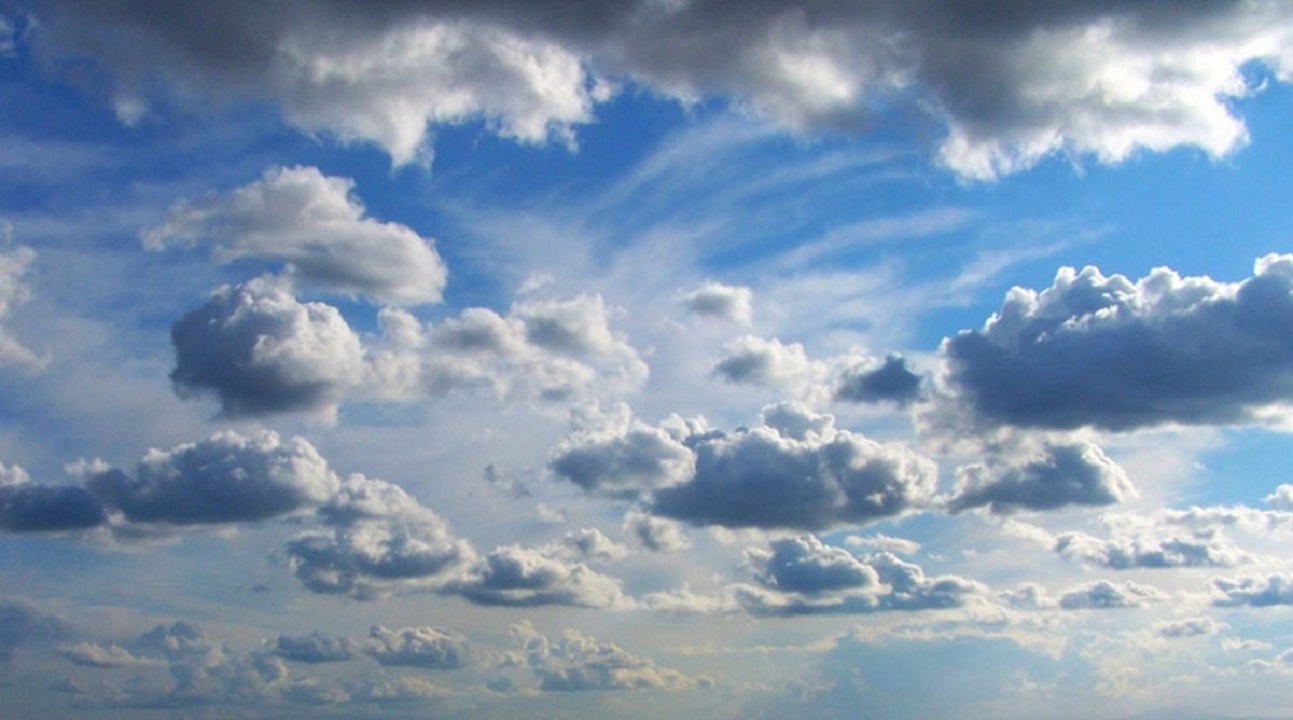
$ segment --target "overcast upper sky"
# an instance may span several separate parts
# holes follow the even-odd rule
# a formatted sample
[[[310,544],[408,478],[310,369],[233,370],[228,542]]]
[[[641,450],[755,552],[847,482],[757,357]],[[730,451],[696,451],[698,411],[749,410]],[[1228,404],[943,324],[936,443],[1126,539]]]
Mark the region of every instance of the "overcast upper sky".
[[[0,0],[0,718],[791,718],[930,718],[1286,719],[1293,658],[1293,371],[1293,5],[1282,0],[721,2],[708,0],[399,2]]]

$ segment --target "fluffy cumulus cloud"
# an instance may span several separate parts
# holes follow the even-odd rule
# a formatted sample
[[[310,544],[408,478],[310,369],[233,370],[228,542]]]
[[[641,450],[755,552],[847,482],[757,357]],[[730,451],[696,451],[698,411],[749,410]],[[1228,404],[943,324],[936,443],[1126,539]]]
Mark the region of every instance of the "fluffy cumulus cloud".
[[[1016,4],[992,13],[974,12],[955,0],[896,3],[880,0],[839,5],[804,3],[723,4],[628,1],[575,12],[563,0],[529,3],[386,4],[362,13],[327,0],[272,7],[246,1],[223,13],[196,6],[177,11],[172,22],[159,23],[145,6],[132,13],[81,0],[62,0],[44,8],[35,45],[49,57],[90,54],[110,68],[115,106],[123,120],[136,123],[146,110],[149,89],[161,85],[191,99],[199,87],[211,98],[252,97],[275,100],[289,122],[300,128],[378,143],[399,163],[425,157],[429,125],[481,119],[496,133],[528,142],[572,138],[574,126],[592,120],[596,103],[609,95],[602,77],[620,77],[688,101],[708,94],[733,99],[791,128],[848,130],[888,111],[922,113],[943,130],[937,153],[942,162],[968,178],[990,178],[1025,167],[1057,151],[1115,163],[1139,151],[1191,146],[1217,157],[1246,142],[1246,130],[1230,101],[1258,89],[1242,72],[1250,64],[1265,65],[1281,82],[1293,74],[1293,11],[1277,0],[1207,5],[1106,3]]]
[[[1214,595],[1213,604],[1220,606],[1248,606],[1258,608],[1293,605],[1293,577],[1286,573],[1272,573],[1263,577],[1259,576],[1232,578],[1217,578],[1210,581]]]
[[[495,550],[484,557],[470,570],[466,579],[448,586],[447,590],[477,604],[491,606],[529,607],[547,605],[561,605],[597,608],[625,608],[632,603],[624,594],[619,580],[600,573],[584,563],[566,558],[560,548],[528,548],[517,546],[507,546]]]
[[[644,548],[653,552],[675,552],[687,549],[692,545],[679,523],[665,518],[658,517],[639,511],[630,511],[624,515],[623,533],[632,538]]]
[[[235,431],[220,432],[203,441],[179,445],[169,450],[152,449],[141,459],[132,475],[113,469],[91,472],[86,479],[87,487],[103,504],[132,523],[156,523],[181,526],[261,521],[322,506],[337,490],[339,481],[324,459],[309,442],[297,436],[284,441],[273,431],[261,430],[245,436]]]
[[[55,485],[35,483],[21,467],[0,465],[0,530],[11,532],[50,532],[80,530],[99,526],[108,519],[100,501],[81,485]]]
[[[1125,472],[1096,445],[1088,442],[1068,445],[1047,445],[1039,456],[1015,463],[1000,462],[970,465],[958,469],[956,486],[948,504],[952,513],[974,508],[983,508],[995,514],[1009,514],[1014,512],[1050,510],[1073,505],[1100,506],[1121,502],[1136,494]]]
[[[374,626],[369,634],[374,646],[367,650],[368,654],[380,664],[388,666],[404,666],[431,669],[454,669],[463,667],[470,662],[471,654],[469,643],[462,635],[442,628],[422,626],[390,630],[381,626]]]
[[[1252,277],[1230,284],[1203,277],[1183,277],[1163,267],[1134,282],[1120,275],[1104,276],[1095,268],[1061,269],[1051,287],[1041,292],[1012,288],[1000,310],[978,331],[964,331],[944,344],[946,390],[982,423],[1068,430],[1086,425],[1119,431],[1165,424],[1213,424],[1255,422],[1271,409],[1289,405],[1293,397],[1293,292],[1293,255],[1269,255],[1258,260]]]
[[[922,376],[911,370],[903,357],[897,354],[886,357],[882,363],[866,362],[851,365],[840,372],[834,392],[834,399],[841,401],[862,403],[891,402],[903,407],[921,398],[923,380]]]
[[[173,206],[163,224],[144,233],[145,245],[155,249],[178,245],[210,245],[215,261],[226,263],[251,258],[283,263],[287,275],[303,283],[332,292],[364,297],[381,304],[410,305],[439,302],[448,273],[432,242],[404,225],[382,222],[366,216],[364,206],[353,196],[353,180],[326,176],[314,167],[274,168],[267,169],[260,179],[224,195],[215,195]]]
[[[766,406],[760,427],[727,433],[709,428],[702,419],[685,421],[673,415],[655,429],[614,415],[602,431],[578,431],[559,445],[549,465],[556,475],[588,489],[618,496],[643,492],[653,514],[701,525],[804,529],[814,530],[842,524],[858,524],[919,509],[930,502],[937,472],[933,462],[898,444],[882,444],[834,427],[834,417],[814,413],[794,402]]]
[[[748,325],[752,319],[752,293],[749,287],[731,286],[711,281],[683,296],[683,305],[693,314],[700,317],[715,318]]]
[[[1058,600],[1059,607],[1068,610],[1094,610],[1132,608],[1140,607],[1146,604],[1164,600],[1168,597],[1156,588],[1132,582],[1116,583],[1105,580],[1098,580],[1074,588],[1062,594]]]
[[[776,339],[767,339],[746,335],[726,345],[723,350],[723,356],[716,361],[712,369],[712,375],[734,384],[744,384],[775,388],[806,388],[820,382],[825,369],[821,364],[809,360],[803,346],[798,343],[784,344]]]
[[[753,574],[756,585],[739,584],[730,588],[741,606],[755,615],[791,615],[825,613],[862,613],[889,610],[927,610],[959,607],[985,594],[986,589],[976,582],[953,575],[927,577],[919,566],[906,562],[887,552],[859,557],[840,547],[826,545],[810,535],[773,541],[768,550],[755,549],[746,552],[746,563]]]
[[[301,303],[280,283],[263,278],[242,284],[222,287],[212,293],[206,305],[185,315],[173,325],[171,333],[177,361],[170,378],[181,393],[212,392],[219,398],[222,415],[236,417],[291,411],[303,411],[325,414],[333,411],[344,395],[361,381],[364,371],[363,346],[336,308],[317,302]]]
[[[593,691],[647,689],[685,689],[709,684],[709,680],[689,677],[674,669],[658,666],[651,660],[637,656],[612,643],[602,642],[572,630],[554,640],[536,631],[528,622],[512,626],[512,634],[521,647],[516,662],[530,668],[543,691]]]
[[[23,278],[36,258],[36,252],[27,246],[14,244],[11,237],[12,232],[7,223],[0,221],[0,367],[9,366],[29,371],[40,369],[47,362],[13,336],[7,327],[3,324],[16,307],[26,303],[30,298],[30,290]]]
[[[315,664],[347,661],[357,656],[360,649],[359,644],[349,638],[317,632],[301,636],[281,635],[272,643],[271,650],[277,656],[289,661],[310,664]]]
[[[454,536],[445,522],[431,510],[421,505],[398,486],[385,481],[353,475],[343,482],[338,491],[319,508],[318,516],[327,528],[302,532],[288,541],[286,551],[291,569],[306,589],[317,593],[349,595],[361,599],[372,599],[402,591],[441,587],[455,578],[476,555],[469,543]]]

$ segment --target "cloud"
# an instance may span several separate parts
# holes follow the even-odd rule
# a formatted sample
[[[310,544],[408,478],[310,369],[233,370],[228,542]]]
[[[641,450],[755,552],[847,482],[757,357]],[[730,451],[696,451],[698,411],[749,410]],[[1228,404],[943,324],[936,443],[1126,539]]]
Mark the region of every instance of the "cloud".
[[[695,425],[683,442],[696,454],[695,473],[689,482],[656,490],[650,507],[653,513],[696,524],[747,527],[817,530],[839,525],[855,525],[924,508],[931,498],[937,474],[935,463],[898,444],[882,444],[844,430],[835,430],[830,415],[817,415],[802,409],[786,413],[788,406],[770,406],[764,410],[764,426],[727,433]]]
[[[1288,404],[1293,397],[1293,345],[1284,341],[1293,322],[1293,256],[1267,255],[1256,262],[1253,276],[1238,283],[1222,283],[1206,277],[1185,277],[1161,267],[1134,283],[1121,275],[1105,277],[1096,268],[1061,269],[1051,287],[1039,293],[1016,287],[1009,292],[1001,309],[979,331],[964,331],[943,343],[947,390],[983,424],[1068,430],[1088,426],[1112,430],[1129,430],[1172,423],[1199,425],[1256,422],[1268,409]],[[946,412],[948,408],[935,404],[935,412]]]
[[[1293,512],[1293,485],[1287,484],[1281,484],[1269,495],[1264,498],[1264,502],[1277,511],[1289,512]]]
[[[887,357],[878,368],[869,362],[861,363],[845,369],[841,372],[833,394],[834,400],[861,403],[891,402],[903,407],[921,398],[923,377],[911,371],[902,355],[893,354]]]
[[[5,221],[0,221],[0,366],[12,366],[25,371],[38,371],[48,362],[15,338],[3,323],[17,307],[30,300],[30,289],[23,279],[38,255],[29,247],[12,243],[12,229]]]
[[[161,664],[157,659],[139,656],[114,644],[106,647],[94,642],[82,642],[74,645],[65,646],[58,649],[59,654],[73,664],[89,667],[102,668],[135,667],[153,666]]]
[[[1282,573],[1272,573],[1264,577],[1216,578],[1210,581],[1214,592],[1213,604],[1219,606],[1246,606],[1258,608],[1293,605],[1293,576]]]
[[[1140,607],[1145,604],[1164,600],[1167,596],[1153,587],[1132,582],[1116,583],[1105,580],[1098,580],[1074,588],[1062,594],[1058,600],[1059,607],[1066,610],[1109,609],[1132,608]]]
[[[389,630],[381,626],[374,626],[369,634],[375,645],[366,652],[381,665],[415,667],[427,669],[455,669],[463,667],[470,662],[471,654],[470,647],[465,637],[446,629],[428,626],[408,627],[396,630]]]
[[[818,382],[823,371],[820,365],[809,360],[803,346],[797,343],[786,345],[775,339],[764,339],[750,335],[746,335],[724,346],[722,357],[712,366],[712,375],[732,383],[774,388],[793,388],[810,386]]]
[[[1121,502],[1135,495],[1135,490],[1123,469],[1105,455],[1099,447],[1089,442],[1067,445],[1046,445],[1040,455],[1018,463],[991,462],[960,467],[957,471],[957,482],[948,504],[949,510],[955,513],[974,508],[984,508],[995,514],[1010,514],[1015,512],[1052,510],[1074,505],[1087,506],[1102,506]]]
[[[50,485],[33,483],[21,467],[0,465],[0,530],[8,532],[53,532],[89,529],[103,524],[108,519],[100,501],[83,487],[76,485]]]
[[[86,482],[89,490],[110,508],[121,512],[126,520],[133,523],[159,523],[180,526],[261,521],[319,507],[335,493],[340,482],[327,463],[309,442],[297,436],[283,442],[273,431],[260,430],[246,436],[234,431],[220,432],[203,441],[183,444],[168,450],[151,449],[137,464],[133,477],[118,470],[105,470],[91,473]]]
[[[1054,550],[1062,556],[1091,565],[1118,570],[1141,568],[1155,569],[1189,567],[1233,567],[1251,559],[1248,555],[1236,550],[1220,537],[1171,537],[1161,538],[1147,537],[1117,538],[1102,540],[1080,532],[1061,533],[1055,540]]]
[[[755,549],[746,552],[746,561],[758,585],[737,584],[731,588],[738,602],[751,614],[784,616],[825,613],[864,613],[897,610],[912,611],[960,607],[986,593],[986,588],[971,580],[951,575],[928,578],[919,566],[905,562],[885,551],[860,558],[842,548],[826,545],[813,535],[772,541],[769,551]]]
[[[1154,625],[1152,629],[1159,636],[1171,639],[1176,639],[1214,635],[1228,628],[1227,624],[1219,622],[1207,617],[1195,617],[1161,622]]]
[[[645,492],[686,482],[694,474],[695,458],[689,449],[664,429],[646,425],[632,418],[628,406],[620,404],[613,413],[581,421],[575,431],[562,440],[550,453],[548,467],[555,474],[587,491],[611,497],[631,498]]]
[[[334,413],[337,402],[363,378],[364,362],[362,343],[336,308],[319,302],[299,303],[281,284],[264,278],[215,290],[204,306],[187,314],[173,325],[171,333],[177,361],[170,378],[180,393],[213,392],[220,400],[222,415],[232,418],[302,410],[325,415]]]
[[[291,538],[285,548],[292,571],[307,589],[315,593],[344,594],[360,599],[373,599],[403,591],[441,587],[455,578],[475,559],[475,552],[469,543],[454,536],[445,522],[431,510],[422,506],[396,484],[352,474],[319,510],[319,518],[331,529],[306,531]]]
[[[271,167],[258,180],[223,195],[214,195],[173,206],[164,223],[143,233],[144,244],[152,249],[180,246],[210,245],[213,258],[223,264],[251,258],[282,262],[288,276],[314,287],[390,305],[414,305],[440,302],[448,273],[432,242],[406,226],[372,219],[355,196],[353,179],[326,176],[315,167]]]
[[[690,548],[691,544],[679,523],[638,511],[630,511],[624,515],[623,532],[634,539],[644,548],[653,552],[678,552]]]
[[[731,286],[711,281],[684,296],[682,302],[687,309],[696,316],[720,319],[747,325],[752,321],[752,293],[750,288],[742,286]]]
[[[512,625],[512,634],[521,646],[525,663],[535,675],[541,690],[565,692],[646,689],[685,689],[709,684],[708,680],[692,678],[674,669],[658,666],[649,659],[638,657],[614,644],[600,641],[569,629],[560,639],[551,639],[537,632],[529,622]]]
[[[1266,66],[1283,82],[1293,71],[1287,49],[1293,16],[1279,1],[1201,6],[1181,3],[1018,5],[987,15],[968,11],[955,0],[929,0],[899,8],[877,1],[836,6],[755,3],[736,10],[704,3],[620,3],[577,14],[560,0],[535,3],[484,2],[448,7],[390,3],[360,15],[338,3],[318,2],[268,8],[245,2],[223,14],[187,7],[163,24],[145,12],[67,0],[45,9],[36,46],[48,57],[92,55],[112,70],[111,94],[123,120],[139,121],[151,87],[166,86],[188,99],[267,98],[299,129],[378,143],[400,164],[425,155],[429,126],[482,119],[493,132],[526,142],[573,138],[574,127],[592,120],[596,103],[610,95],[603,77],[620,78],[679,99],[727,98],[791,128],[808,131],[861,129],[890,114],[928,118],[940,161],[965,177],[986,179],[1025,168],[1054,153],[1118,163],[1140,151],[1163,151],[1186,145],[1220,157],[1245,143],[1248,134],[1231,101],[1257,91],[1242,71],[1252,64]]]
[[[56,639],[66,636],[70,631],[68,624],[54,616],[48,615],[27,604],[18,601],[0,598],[0,664],[12,661],[18,650],[25,644],[41,640]]]
[[[624,595],[620,580],[601,574],[582,563],[563,558],[559,548],[526,548],[514,545],[499,548],[485,556],[470,570],[466,579],[449,585],[446,592],[459,595],[476,604],[488,606],[531,607],[549,605],[561,605],[596,608],[625,608],[632,602]]]
[[[271,646],[272,653],[288,661],[314,664],[349,661],[359,653],[360,648],[359,644],[347,637],[336,636],[318,632],[302,636],[280,635]]]

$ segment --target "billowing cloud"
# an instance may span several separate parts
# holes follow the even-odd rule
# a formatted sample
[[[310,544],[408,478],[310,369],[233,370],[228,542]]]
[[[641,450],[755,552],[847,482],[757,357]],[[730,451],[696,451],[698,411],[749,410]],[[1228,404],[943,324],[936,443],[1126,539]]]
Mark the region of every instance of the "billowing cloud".
[[[1165,600],[1167,596],[1156,588],[1132,582],[1116,583],[1105,580],[1098,580],[1074,588],[1062,594],[1057,601],[1061,609],[1072,610],[1136,608],[1146,604]]]
[[[432,669],[454,669],[463,667],[470,662],[471,654],[469,643],[463,635],[441,628],[427,626],[409,627],[396,630],[390,630],[381,626],[371,628],[370,637],[375,645],[366,651],[378,663],[388,666],[402,666]]]
[[[282,441],[273,431],[261,430],[245,436],[235,431],[220,432],[200,442],[179,445],[169,450],[151,449],[139,462],[132,476],[118,470],[95,471],[87,479],[87,487],[107,506],[122,513],[128,522],[169,524],[179,526],[260,521],[319,507],[337,491],[339,480],[313,445],[298,436]]]
[[[491,606],[529,607],[547,605],[562,605],[597,608],[615,608],[629,606],[630,600],[624,595],[620,581],[600,573],[583,563],[562,558],[559,549],[507,546],[495,550],[481,559],[464,580],[450,585],[446,590],[477,604]]]
[[[731,286],[711,281],[684,296],[682,301],[685,307],[696,316],[720,319],[748,325],[752,319],[752,293],[749,287]]]
[[[215,195],[172,206],[165,223],[144,233],[145,244],[153,250],[173,246],[208,245],[216,262],[227,263],[249,258],[281,262],[288,276],[312,286],[332,292],[364,297],[381,304],[410,305],[440,302],[448,273],[432,242],[406,226],[368,218],[364,207],[353,194],[354,183],[351,179],[327,176],[314,167],[268,168],[260,179],[224,195]]]
[[[834,398],[839,401],[862,403],[889,402],[905,406],[921,398],[923,377],[911,370],[902,355],[889,355],[879,366],[872,362],[865,362],[845,368],[840,374],[834,392]]]
[[[303,636],[281,635],[271,644],[272,653],[288,661],[312,664],[348,661],[358,655],[360,648],[358,643],[348,637],[336,636],[318,632]]]
[[[634,655],[612,643],[602,642],[572,630],[568,631],[559,639],[551,639],[537,632],[530,623],[526,622],[512,626],[512,634],[521,646],[522,661],[533,673],[543,691],[593,691],[646,689],[650,688],[673,689],[691,688],[709,684],[708,680],[692,678],[674,669],[658,666],[651,660]]]
[[[108,519],[100,501],[81,485],[51,485],[34,483],[21,467],[0,465],[0,530],[10,532],[52,532],[87,529],[101,525]]]
[[[0,366],[11,366],[30,371],[41,369],[47,361],[14,337],[3,323],[16,307],[26,303],[30,298],[30,290],[23,278],[36,258],[36,252],[29,247],[14,244],[11,239],[12,231],[7,223],[0,221]]]
[[[746,562],[753,574],[756,585],[739,584],[730,588],[738,602],[748,611],[757,615],[791,615],[829,613],[864,613],[891,610],[927,610],[959,607],[986,593],[986,588],[971,580],[951,575],[927,577],[921,568],[885,552],[859,557],[842,548],[827,545],[810,535],[773,541],[768,551],[752,550],[746,552]]]
[[[979,331],[965,331],[943,343],[948,389],[983,423],[1067,430],[1087,426],[1121,431],[1170,423],[1197,425],[1255,422],[1272,407],[1287,406],[1293,399],[1293,343],[1288,341],[1293,321],[1293,255],[1269,255],[1257,260],[1253,276],[1238,283],[1222,283],[1206,277],[1183,277],[1163,267],[1134,283],[1121,275],[1104,276],[1096,268],[1061,269],[1051,287],[1039,293],[1021,288],[1011,289],[1001,309]]]
[[[1264,577],[1216,578],[1211,581],[1214,594],[1213,604],[1220,606],[1248,606],[1257,608],[1293,605],[1293,576],[1285,573],[1271,573]]]
[[[995,514],[1009,514],[1014,512],[1051,510],[1073,505],[1100,506],[1121,502],[1135,495],[1135,490],[1125,472],[1097,446],[1088,442],[1067,445],[1046,445],[1039,456],[1015,463],[996,462],[958,467],[956,486],[947,504],[952,513],[974,508],[984,508]]]
[[[306,411],[323,414],[332,412],[345,394],[362,380],[364,369],[363,347],[358,337],[335,308],[319,302],[300,303],[282,284],[263,278],[243,284],[218,288],[204,306],[187,314],[173,325],[171,334],[177,361],[170,378],[180,392],[213,392],[219,399],[223,416],[238,417],[290,411]]]
[[[689,548],[691,544],[679,523],[665,518],[658,517],[639,511],[630,511],[624,515],[623,533],[634,539],[643,547],[653,552],[678,552]]]
[[[385,481],[354,475],[342,483],[338,492],[319,509],[319,517],[330,529],[306,531],[290,539],[286,546],[289,563],[295,575],[307,589],[317,593],[349,595],[361,599],[371,599],[402,591],[440,587],[454,578],[476,557],[469,543],[454,536],[441,518],[420,504],[400,487]]]
[[[270,98],[296,127],[379,143],[399,162],[409,162],[424,150],[429,125],[480,119],[500,135],[530,142],[571,137],[574,126],[592,120],[595,103],[609,94],[599,76],[623,77],[662,93],[689,100],[710,96],[727,97],[791,128],[854,130],[886,111],[917,113],[944,130],[937,155],[962,176],[985,179],[1027,167],[1056,152],[1118,163],[1136,153],[1191,146],[1218,157],[1245,143],[1248,134],[1231,101],[1257,90],[1242,69],[1260,63],[1284,81],[1293,71],[1289,48],[1293,13],[1278,0],[1213,5],[1108,3],[1020,4],[988,14],[971,11],[955,0],[929,0],[898,6],[877,0],[841,5],[762,3],[733,8],[714,3],[628,2],[600,6],[596,12],[573,12],[565,2],[438,4],[389,3],[359,14],[342,4],[322,1],[269,8],[246,2],[220,13],[186,7],[165,24],[146,11],[106,10],[96,3],[66,0],[44,8],[38,45],[49,56],[90,54],[112,69],[114,104],[124,121],[138,122],[159,76],[182,96]]]

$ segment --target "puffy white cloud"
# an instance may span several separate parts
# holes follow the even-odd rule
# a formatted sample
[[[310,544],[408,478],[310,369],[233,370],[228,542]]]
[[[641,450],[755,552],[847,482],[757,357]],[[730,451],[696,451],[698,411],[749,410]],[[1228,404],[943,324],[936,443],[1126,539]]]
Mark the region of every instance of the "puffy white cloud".
[[[1016,287],[1009,292],[1001,309],[979,331],[965,331],[943,343],[947,391],[982,423],[1069,430],[1087,425],[1119,431],[1171,423],[1196,425],[1254,422],[1271,409],[1289,405],[1293,397],[1293,344],[1287,341],[1293,320],[1293,255],[1269,255],[1258,260],[1252,277],[1237,283],[1222,283],[1206,277],[1185,277],[1161,267],[1135,283],[1120,275],[1104,276],[1096,268],[1061,269],[1051,287],[1039,293]],[[934,413],[954,413],[946,404],[935,403]]]
[[[469,663],[471,658],[470,645],[462,635],[446,629],[428,626],[408,627],[396,630],[390,630],[381,626],[375,626],[371,629],[370,636],[374,643],[366,652],[380,664],[388,666],[403,666],[433,669],[454,669],[463,667]]]
[[[300,303],[281,284],[264,278],[234,286],[224,286],[213,292],[205,306],[187,314],[173,325],[171,334],[177,361],[170,378],[180,392],[213,392],[220,399],[222,415],[236,417],[291,411],[306,411],[323,414],[333,413],[338,402],[363,379],[364,359],[362,343],[336,308],[319,302]]]
[[[470,570],[466,579],[450,585],[446,590],[477,604],[491,606],[529,607],[547,605],[562,605],[598,608],[625,608],[632,602],[624,595],[620,580],[599,573],[583,563],[562,558],[560,548],[526,548],[518,546],[505,546],[497,549],[485,556]]]
[[[5,321],[15,308],[30,300],[30,289],[23,279],[37,256],[34,250],[26,246],[13,244],[11,236],[13,232],[7,223],[0,221],[0,323]],[[4,324],[0,325],[0,366],[8,365],[29,371],[40,370],[46,363],[47,359],[40,356],[16,339]]]
[[[143,233],[146,246],[155,249],[178,245],[210,245],[214,260],[224,264],[247,258],[282,262],[289,277],[328,291],[367,298],[382,304],[409,305],[440,302],[448,271],[430,239],[422,237],[407,226],[367,218],[365,208],[353,194],[354,180],[325,175],[315,167],[275,167],[265,170],[260,179],[223,195],[215,195],[173,205],[164,223]]]
[[[695,316],[721,319],[742,324],[749,324],[752,319],[752,293],[750,288],[742,286],[731,286],[711,281],[683,296],[682,303]]]
[[[905,406],[921,398],[923,378],[909,368],[905,359],[900,355],[895,354],[887,357],[882,364],[877,365],[873,362],[863,362],[844,368],[839,374],[833,396],[835,400],[860,403],[891,402],[901,406]]]
[[[1211,581],[1214,594],[1213,604],[1220,606],[1236,606],[1265,607],[1293,605],[1293,576],[1285,573],[1271,573],[1264,577],[1216,578]]]
[[[218,432],[206,440],[179,445],[169,450],[151,449],[139,462],[132,477],[117,469],[94,472],[87,479],[87,487],[107,506],[122,513],[128,522],[169,524],[179,526],[260,521],[322,506],[337,490],[339,481],[324,459],[309,442],[297,436],[283,442],[273,431],[261,430],[245,436],[235,431]]]
[[[990,178],[1030,166],[1053,152],[1117,163],[1136,153],[1190,146],[1219,157],[1244,143],[1248,135],[1231,101],[1257,90],[1242,74],[1247,65],[1264,65],[1282,82],[1292,76],[1293,11],[1278,0],[1218,4],[1118,3],[1017,4],[982,14],[955,0],[924,0],[896,5],[882,0],[842,4],[748,3],[739,8],[707,2],[622,2],[574,12],[563,2],[388,3],[360,14],[342,4],[322,1],[267,7],[245,1],[218,13],[204,8],[175,9],[174,22],[158,23],[148,9],[110,8],[81,0],[62,0],[44,8],[38,45],[48,56],[92,54],[114,71],[112,93],[122,119],[138,121],[159,75],[182,96],[219,99],[246,96],[276,100],[287,120],[302,129],[377,142],[401,163],[425,154],[428,125],[483,119],[496,133],[528,142],[571,138],[574,126],[592,120],[595,103],[609,94],[597,75],[620,77],[688,101],[711,95],[735,99],[786,126],[803,130],[854,130],[889,112],[923,114],[945,129],[937,153],[941,161],[967,178]]]
[[[551,639],[539,633],[527,622],[512,626],[512,634],[521,646],[524,662],[534,674],[542,691],[592,691],[646,689],[685,689],[709,684],[708,680],[692,678],[674,669],[658,666],[651,660],[634,655],[612,643],[603,642],[569,629],[560,639]]]
[[[653,552],[678,552],[689,548],[691,544],[679,523],[638,511],[630,511],[625,514],[622,530],[625,534],[633,538],[643,547]]]
[[[1281,484],[1268,496],[1264,500],[1269,506],[1278,511],[1289,512],[1293,512],[1293,485],[1287,484]]]
[[[0,463],[0,530],[10,532],[52,532],[87,529],[101,525],[108,519],[100,501],[81,485],[51,485],[32,482],[26,471],[16,465],[7,467]]]
[[[301,636],[281,635],[272,643],[271,650],[275,655],[289,661],[312,664],[347,661],[356,656],[360,649],[360,645],[348,637],[336,636],[317,632]]]
[[[1135,490],[1123,469],[1105,455],[1099,447],[1088,442],[1074,444],[1045,446],[1039,456],[1016,462],[992,462],[961,467],[957,471],[957,483],[947,505],[953,513],[973,508],[984,508],[995,514],[1008,514],[1020,511],[1050,510],[1073,505],[1100,506],[1121,502],[1135,495]]]
[[[1098,580],[1074,588],[1062,594],[1057,601],[1060,608],[1068,610],[1137,608],[1145,604],[1164,600],[1168,597],[1156,588],[1132,582],[1116,583],[1105,580]]]

